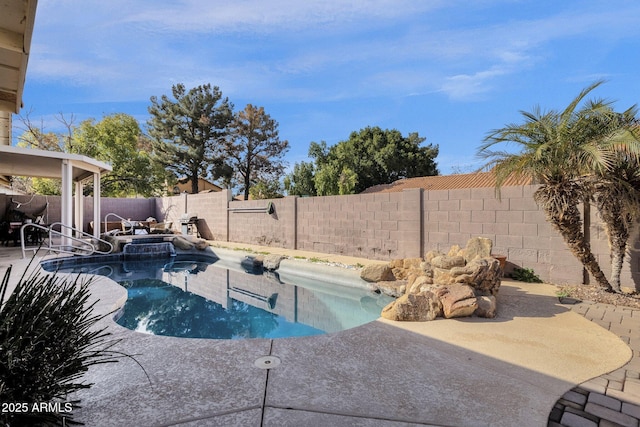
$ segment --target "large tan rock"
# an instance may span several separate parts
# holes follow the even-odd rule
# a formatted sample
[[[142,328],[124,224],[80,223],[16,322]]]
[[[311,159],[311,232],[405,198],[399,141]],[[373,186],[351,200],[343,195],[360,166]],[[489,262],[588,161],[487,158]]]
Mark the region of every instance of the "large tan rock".
[[[428,290],[432,287],[433,283],[433,279],[427,276],[418,276],[411,284],[407,283],[407,293],[419,293]]]
[[[430,276],[426,273],[420,268],[411,268],[413,269],[405,270],[407,283],[410,286],[415,280],[416,279],[421,276]]]
[[[175,247],[182,250],[189,250],[193,249],[195,245],[191,242],[183,237],[179,236],[177,236],[173,238],[172,242]]]
[[[393,297],[399,297],[405,294],[407,286],[407,281],[403,280],[395,280],[393,281],[383,281],[377,282],[374,286],[375,290],[379,291],[384,294]]]
[[[476,297],[473,288],[466,285],[454,284],[441,288],[440,293],[440,301],[442,305],[443,314],[445,318],[465,317],[470,316],[474,313],[478,306]]]
[[[452,245],[447,255],[451,257],[460,255],[460,253],[461,249],[459,245]]]
[[[456,281],[459,282],[458,278],[463,279],[467,283],[474,288],[477,295],[491,295],[496,296],[498,293],[503,273],[498,260],[491,257],[485,258],[477,258],[469,262],[465,267],[464,275],[456,277]]]
[[[406,294],[392,302],[383,309],[381,315],[384,318],[396,321],[430,321],[441,315],[442,311],[442,307],[438,298],[432,293],[427,291],[417,294]]]
[[[389,264],[390,268],[394,269],[395,268],[403,268],[404,260],[405,259],[392,259]]]
[[[443,286],[455,283],[455,279],[452,275],[450,270],[438,268],[434,268],[433,273],[433,283]]]
[[[467,244],[463,251],[466,262],[470,262],[476,258],[485,258],[491,256],[492,246],[493,243],[491,239],[486,238],[482,237],[476,237],[468,240]]]
[[[438,256],[433,258],[429,263],[435,268],[446,269],[450,269],[454,267],[460,267],[465,265],[465,258],[461,256]]]
[[[419,268],[420,264],[421,264],[422,260],[421,258],[407,258],[403,260],[403,266],[401,266],[405,269]]]
[[[392,273],[396,280],[403,280],[408,279],[409,273],[408,271],[401,267],[394,267],[396,268],[392,268]]]
[[[433,279],[434,283],[443,286],[453,284],[464,284],[473,287],[476,291],[476,295],[497,295],[501,282],[502,272],[499,261],[494,258],[491,257],[487,258],[477,258],[471,261],[462,267],[454,267],[448,270],[439,268],[434,269],[434,275]]]
[[[477,308],[474,313],[475,316],[486,318],[494,318],[496,315],[497,307],[496,296],[481,296],[477,298]]]
[[[206,249],[209,245],[207,241],[201,239],[196,242],[195,247],[198,250],[202,251]]]
[[[433,266],[428,262],[425,261],[420,264],[420,268],[425,274],[426,275],[430,277],[433,277]]]
[[[431,262],[432,259],[438,256],[442,256],[445,255],[445,254],[439,251],[432,250],[425,253],[424,260],[427,262]]]
[[[361,278],[366,281],[370,282],[391,281],[396,279],[389,265],[375,264],[369,264],[362,269],[360,275]]]
[[[284,259],[284,256],[276,254],[268,254],[264,256],[262,264],[263,264],[264,269],[271,271],[277,270],[279,267],[281,260]]]

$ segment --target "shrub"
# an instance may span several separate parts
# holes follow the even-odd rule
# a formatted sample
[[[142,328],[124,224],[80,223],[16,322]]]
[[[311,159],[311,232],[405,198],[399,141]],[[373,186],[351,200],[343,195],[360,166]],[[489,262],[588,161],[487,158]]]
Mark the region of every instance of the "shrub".
[[[88,303],[90,279],[37,272],[23,273],[13,292],[5,299],[12,267],[8,268],[0,285],[0,402],[11,402],[31,405],[35,404],[60,402],[63,409],[57,412],[0,413],[0,425],[31,425],[35,423],[49,425],[63,425],[71,420],[70,408],[79,408],[78,401],[65,402],[69,393],[92,386],[81,381],[82,376],[92,365],[115,362],[123,354],[110,349],[119,341],[106,339],[111,334],[94,326],[103,316],[91,314],[95,303]]]
[[[542,283],[543,281],[535,274],[533,269],[529,268],[519,268],[515,267],[512,273],[512,278],[515,280],[531,283]]]

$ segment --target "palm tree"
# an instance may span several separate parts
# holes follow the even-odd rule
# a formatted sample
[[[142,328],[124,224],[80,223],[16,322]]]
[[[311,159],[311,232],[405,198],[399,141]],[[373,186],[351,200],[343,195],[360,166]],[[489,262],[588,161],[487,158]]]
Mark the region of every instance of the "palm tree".
[[[611,258],[611,274],[609,281],[614,291],[619,292],[621,288],[621,272],[628,246],[628,242],[638,217],[637,204],[640,199],[638,193],[640,189],[640,174],[638,163],[636,161],[618,164],[603,175],[593,175],[590,185],[593,189],[593,199],[607,232]]]
[[[640,160],[640,141],[636,117],[638,109],[634,106],[621,114],[616,113],[611,110],[595,120],[596,127],[610,130],[610,134],[603,142],[599,148],[600,155],[594,157],[599,160],[592,165],[593,173],[590,180],[585,181],[591,190],[592,198],[605,225],[610,249],[611,261],[611,275],[609,280],[613,290],[620,291],[621,283],[621,272],[628,246],[628,241],[640,215]]]
[[[607,120],[612,110],[608,102],[601,100],[588,102],[582,108],[577,109],[587,94],[604,82],[599,80],[586,88],[561,112],[552,111],[542,112],[539,107],[532,112],[521,112],[525,120],[523,124],[511,124],[490,133],[478,151],[479,157],[488,160],[484,168],[495,170],[497,190],[509,176],[528,177],[541,186],[534,193],[535,202],[544,210],[547,219],[562,236],[570,250],[586,268],[599,285],[610,291],[614,290],[604,274],[591,250],[589,241],[585,237],[579,205],[591,201],[594,189],[592,177],[597,164],[602,172],[611,166],[612,153],[618,152],[626,145],[618,138],[614,121]],[[493,146],[513,143],[521,147],[519,154],[503,150],[493,151]],[[598,121],[606,120],[607,126],[598,126]],[[621,120],[619,130],[624,127]]]

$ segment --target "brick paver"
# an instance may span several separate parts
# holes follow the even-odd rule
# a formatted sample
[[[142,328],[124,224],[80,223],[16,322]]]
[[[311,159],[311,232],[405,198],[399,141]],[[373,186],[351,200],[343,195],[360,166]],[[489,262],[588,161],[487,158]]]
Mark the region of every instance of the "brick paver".
[[[618,335],[632,349],[633,357],[624,367],[581,384],[566,393],[556,403],[549,414],[548,427],[612,427],[617,426],[640,427],[640,310],[590,302],[582,302],[569,307],[577,313]]]

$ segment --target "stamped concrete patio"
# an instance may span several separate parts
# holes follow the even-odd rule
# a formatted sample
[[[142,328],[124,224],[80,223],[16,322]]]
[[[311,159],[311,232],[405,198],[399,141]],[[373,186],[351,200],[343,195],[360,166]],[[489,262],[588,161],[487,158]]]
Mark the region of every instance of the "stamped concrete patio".
[[[559,410],[557,403],[579,384],[599,384],[597,379],[624,366],[632,357],[632,350],[617,335],[572,310],[558,303],[553,286],[504,281],[500,291],[498,317],[494,319],[465,318],[419,323],[393,323],[381,319],[347,331],[307,338],[242,340],[238,341],[184,339],[146,335],[122,328],[109,318],[103,321],[115,338],[122,339],[117,348],[136,357],[147,373],[131,360],[123,359],[119,363],[93,367],[84,378],[96,385],[78,395],[84,407],[73,416],[88,425],[189,426],[298,426],[302,425],[397,426],[422,425],[453,426],[547,426],[550,412]],[[97,310],[106,314],[125,303],[126,290],[108,279],[100,278],[91,285],[92,295],[99,300]],[[366,264],[366,260],[314,254],[319,258],[346,264]],[[0,266],[12,263],[18,272],[28,261],[0,255]],[[220,248],[213,249],[221,258],[237,256],[238,252]],[[340,275],[357,274],[350,270],[340,270]],[[310,263],[299,261],[302,269]]]

